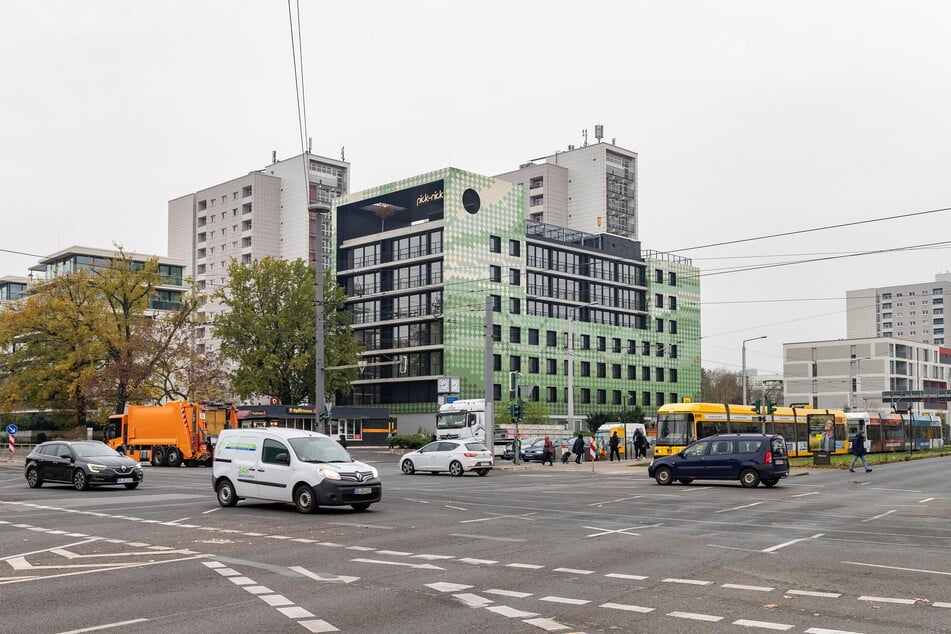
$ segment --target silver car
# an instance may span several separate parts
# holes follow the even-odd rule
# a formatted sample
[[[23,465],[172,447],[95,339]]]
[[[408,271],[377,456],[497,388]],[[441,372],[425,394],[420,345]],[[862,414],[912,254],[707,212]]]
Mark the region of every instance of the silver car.
[[[400,466],[403,473],[410,476],[418,471],[434,473],[448,471],[452,476],[461,477],[466,471],[474,471],[480,476],[486,476],[494,466],[494,456],[483,443],[472,440],[441,440],[430,443],[415,451],[406,454],[401,458]]]

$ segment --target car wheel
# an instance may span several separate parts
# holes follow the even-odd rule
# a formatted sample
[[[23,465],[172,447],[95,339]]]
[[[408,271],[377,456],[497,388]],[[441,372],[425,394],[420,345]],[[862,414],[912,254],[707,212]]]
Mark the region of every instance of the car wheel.
[[[217,498],[219,503],[222,507],[231,507],[235,506],[238,500],[234,487],[230,480],[225,479],[220,481],[216,489]]]
[[[754,469],[748,468],[741,472],[740,477],[741,484],[745,487],[750,488],[756,487],[760,482],[760,478],[758,474]]]
[[[672,483],[673,479],[673,474],[670,468],[666,467],[659,467],[655,472],[655,479],[658,484],[664,485],[668,485]]]
[[[415,472],[415,466],[411,459],[407,459],[402,462],[401,466],[401,470],[403,474],[408,475],[413,475]]]
[[[479,476],[486,476],[489,472],[491,470],[487,469],[483,468],[484,469],[477,469],[476,472]]]
[[[313,489],[307,485],[301,485],[294,490],[294,502],[298,511],[305,514],[313,512],[317,507],[315,495]]]
[[[460,477],[464,475],[464,471],[463,467],[461,463],[457,461],[452,461],[449,466],[449,474],[455,477]]]
[[[126,483],[124,484],[125,488],[130,489],[135,489],[139,486],[139,482],[135,482],[131,483]]]
[[[152,466],[160,467],[161,466],[165,466],[166,462],[165,454],[164,450],[160,447],[154,447],[152,450],[151,458],[150,462]]]
[[[166,452],[165,455],[166,464],[170,467],[177,467],[181,466],[182,462],[182,455],[180,450],[176,447],[169,447]]]
[[[371,503],[355,503],[350,505],[354,510],[359,511],[366,511],[371,505]]]
[[[26,479],[30,488],[39,488],[43,485],[43,481],[36,466],[30,466],[27,470],[26,475]]]
[[[75,469],[73,477],[73,483],[76,490],[84,491],[89,489],[90,485],[86,473],[81,469]]]
[[[778,482],[778,479],[770,478],[772,479],[764,479],[762,480],[762,484],[767,487],[771,487],[775,486]]]
[[[693,478],[681,478],[677,481],[684,485],[688,485],[692,483],[693,482]]]

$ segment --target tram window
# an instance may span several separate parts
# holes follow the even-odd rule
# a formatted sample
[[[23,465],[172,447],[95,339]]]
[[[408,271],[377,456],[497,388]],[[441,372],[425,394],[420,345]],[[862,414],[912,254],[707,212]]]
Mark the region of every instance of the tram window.
[[[697,424],[698,437],[703,438],[711,435],[718,434],[728,433],[726,421],[720,421],[716,422],[710,421],[704,421]]]

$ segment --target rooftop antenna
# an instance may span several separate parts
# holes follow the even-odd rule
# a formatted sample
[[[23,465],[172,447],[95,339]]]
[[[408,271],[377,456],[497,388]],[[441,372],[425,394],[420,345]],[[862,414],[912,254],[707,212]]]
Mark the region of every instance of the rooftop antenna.
[[[583,129],[582,132],[583,137],[584,141],[583,145],[585,148],[588,144],[588,133],[587,129]]]
[[[276,157],[276,150],[272,150],[272,164],[276,163],[277,162]]]
[[[600,143],[603,136],[603,124],[595,124],[595,137],[598,143]]]
[[[345,162],[345,146],[341,146],[340,154],[342,163],[343,162]]]
[[[312,137],[308,137],[307,148],[307,152],[308,154],[312,153]]]

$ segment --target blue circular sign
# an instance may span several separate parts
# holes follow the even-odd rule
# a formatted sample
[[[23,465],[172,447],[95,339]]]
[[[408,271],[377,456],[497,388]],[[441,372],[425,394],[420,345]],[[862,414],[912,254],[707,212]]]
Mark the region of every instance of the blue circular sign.
[[[13,435],[17,434],[18,430],[18,429],[17,425],[13,424],[9,424],[6,428],[6,433],[9,435]]]

